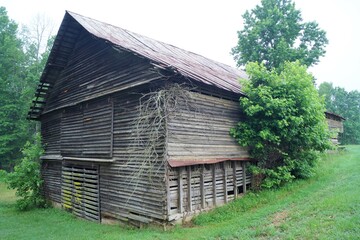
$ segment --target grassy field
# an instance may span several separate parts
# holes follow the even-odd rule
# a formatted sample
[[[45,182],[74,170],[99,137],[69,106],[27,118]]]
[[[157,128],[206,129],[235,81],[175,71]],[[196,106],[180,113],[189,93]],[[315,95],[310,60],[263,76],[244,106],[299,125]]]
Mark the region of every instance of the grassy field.
[[[360,239],[360,146],[348,146],[345,152],[338,154],[328,154],[319,164],[316,176],[307,180],[297,181],[279,190],[265,191],[258,193],[250,193],[244,197],[223,207],[202,215],[196,218],[193,225],[186,227],[176,226],[166,231],[156,228],[134,229],[115,226],[97,224],[74,218],[72,215],[58,209],[46,209],[23,212],[16,211],[14,207],[15,198],[13,191],[7,190],[4,184],[0,182],[0,239],[138,239],[275,239]]]

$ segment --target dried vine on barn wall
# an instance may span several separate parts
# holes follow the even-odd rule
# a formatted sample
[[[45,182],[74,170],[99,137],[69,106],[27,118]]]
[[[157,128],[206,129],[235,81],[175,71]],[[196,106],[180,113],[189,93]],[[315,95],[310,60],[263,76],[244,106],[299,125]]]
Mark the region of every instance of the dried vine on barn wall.
[[[145,94],[140,99],[138,109],[138,116],[133,124],[132,135],[132,141],[127,151],[132,153],[130,157],[123,167],[125,168],[129,166],[134,162],[138,162],[139,164],[133,172],[128,181],[137,187],[144,178],[152,182],[164,176],[164,170],[166,158],[163,154],[166,154],[167,124],[169,117],[175,117],[182,113],[180,111],[189,111],[196,112],[196,108],[191,104],[192,94],[191,89],[185,86],[177,84],[175,84],[159,90]],[[139,161],[136,156],[141,158],[140,164]]]

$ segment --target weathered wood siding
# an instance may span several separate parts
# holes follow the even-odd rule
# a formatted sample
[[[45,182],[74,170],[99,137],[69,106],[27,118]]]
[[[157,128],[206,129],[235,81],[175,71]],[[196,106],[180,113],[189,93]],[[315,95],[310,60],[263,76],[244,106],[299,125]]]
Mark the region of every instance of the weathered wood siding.
[[[43,183],[42,190],[45,197],[49,200],[55,203],[60,204],[61,202],[61,183],[62,163],[61,161],[49,160],[43,160],[42,163],[41,168],[41,172],[42,178],[44,182]]]
[[[136,57],[132,54],[126,51],[116,50],[110,45],[93,37],[89,37],[86,32],[82,32],[78,38],[78,42],[70,56],[66,66],[62,71],[59,77],[53,85],[49,95],[46,100],[45,112],[56,108],[60,108],[67,105],[72,105],[81,101],[129,88],[149,82],[161,78],[161,76],[155,72],[149,71],[150,66],[149,61],[142,58]]]
[[[330,131],[331,136],[330,137],[331,142],[335,145],[338,145],[339,143],[339,135],[341,132],[342,134],[344,130],[343,127],[343,120],[344,120],[341,116],[327,112],[325,112],[327,124]]]
[[[72,212],[77,216],[90,220],[100,222],[99,188],[99,177],[98,170],[99,166],[92,164],[82,165],[70,163],[63,163],[62,166],[61,198],[63,208]]]
[[[157,152],[158,158],[156,163],[153,167],[154,171],[149,170],[149,166],[145,164],[148,157],[143,151],[143,141],[147,139],[145,131],[140,139],[136,139],[135,122],[139,114],[139,102],[142,95],[136,91],[144,92],[144,90],[133,90],[129,92],[124,92],[90,101],[85,102],[63,109],[61,113],[47,114],[46,120],[42,126],[44,140],[47,144],[48,149],[57,149],[58,157],[68,160],[56,162],[48,161],[43,165],[44,171],[45,192],[49,199],[63,204],[64,208],[71,210],[78,216],[95,220],[103,221],[114,220],[127,222],[135,225],[156,221],[160,222],[165,220],[167,216],[166,207],[166,195],[164,157],[165,143],[160,143]],[[99,181],[99,217],[94,211],[95,205],[91,202],[96,190],[92,185],[94,180]],[[47,150],[45,158],[50,158],[56,152]],[[107,160],[112,159],[112,163],[102,163],[101,159]],[[89,191],[79,193],[79,190],[90,189]],[[82,161],[75,161],[78,159],[85,159]],[[50,127],[54,124],[55,130]],[[94,158],[94,162],[90,161]]]
[[[329,118],[325,119],[327,120],[328,126],[330,130],[330,131],[334,131],[338,133],[343,133],[343,122],[341,120],[337,120]]]
[[[166,191],[164,178],[165,174],[163,154],[164,147],[159,147],[157,164],[154,166],[152,171],[146,163],[148,157],[143,151],[143,141],[147,139],[146,132],[141,138],[142,141],[137,141],[136,132],[134,123],[139,114],[138,110],[139,100],[142,95],[133,91],[130,93],[118,94],[114,99],[114,149],[113,154],[115,162],[108,165],[102,165],[100,168],[100,185],[101,207],[102,216],[104,220],[122,220],[135,225],[156,221],[160,222],[166,219],[166,206],[165,201]]]
[[[191,98],[185,103],[179,102],[180,109],[167,119],[167,138],[157,146],[157,159],[152,171],[146,163],[149,159],[144,149],[144,142],[148,138],[146,130],[140,139],[136,135],[136,128],[134,124],[139,115],[139,102],[143,95],[151,90],[144,88],[134,88],[128,91],[123,91],[67,107],[58,112],[51,112],[43,122],[44,140],[50,149],[56,148],[59,156],[68,159],[57,165],[58,182],[54,183],[51,177],[44,178],[46,186],[51,186],[57,202],[62,202],[63,206],[71,210],[78,216],[104,222],[113,221],[122,221],[138,226],[143,223],[170,221],[178,219],[186,214],[190,215],[196,211],[211,208],[232,200],[246,189],[245,186],[250,184],[250,175],[244,178],[243,161],[236,161],[239,157],[245,161],[248,157],[246,150],[240,147],[229,135],[229,130],[240,119],[238,103],[199,93],[191,92]],[[168,161],[173,160],[192,166],[165,168],[165,156]],[[90,190],[78,194],[79,188]],[[94,201],[94,194],[98,194],[98,202]],[[108,163],[101,162],[101,159],[113,161]],[[92,181],[99,181],[96,187]],[[77,157],[86,161],[76,161]],[[56,130],[50,129],[52,123]],[[150,126],[140,126],[146,129]],[[213,160],[218,163],[210,164]],[[93,157],[95,162],[90,162]],[[98,212],[94,211],[98,207]]]
[[[41,125],[42,142],[44,147],[44,148],[46,156],[47,155],[59,155],[60,153],[60,145],[61,123],[61,116],[62,116],[60,111],[58,111],[42,116]]]
[[[167,176],[167,198],[168,220],[171,221],[193,214],[195,212],[221,205],[236,198],[241,193],[246,192],[246,186],[250,184],[250,177],[244,170],[244,165],[249,158],[247,149],[240,146],[229,134],[230,128],[235,126],[241,119],[241,114],[238,101],[224,99],[199,92],[191,92],[189,99],[177,102],[179,110],[171,113],[168,119],[167,132],[167,155],[168,161],[171,166]]]
[[[67,65],[61,72],[48,94],[44,113],[41,117],[43,141],[46,147],[45,160],[53,157],[64,160],[57,165],[57,182],[44,171],[45,189],[51,189],[57,193],[56,200],[64,206],[70,201],[75,204],[77,200],[82,201],[89,201],[85,197],[80,200],[73,194],[61,196],[61,186],[68,184],[68,189],[62,188],[66,191],[71,190],[76,191],[76,186],[61,181],[61,176],[69,175],[68,169],[77,169],[78,164],[87,166],[86,169],[97,166],[99,185],[99,220],[118,220],[133,223],[147,223],[153,221],[163,221],[166,217],[166,196],[164,158],[164,145],[159,144],[158,151],[159,161],[155,166],[156,172],[149,174],[148,166],[144,165],[144,161],[147,157],[142,151],[140,142],[136,143],[133,135],[134,121],[138,114],[139,100],[143,93],[149,91],[147,83],[163,79],[162,75],[158,74],[148,60],[134,56],[128,52],[116,49],[102,41],[88,36],[84,31],[68,59]],[[79,216],[85,216],[91,209],[86,210],[79,207],[70,208]],[[142,140],[147,138],[143,135]]]
[[[111,130],[112,126],[112,101],[110,97],[103,97],[95,100],[82,103],[75,106],[64,109],[61,121],[61,152],[62,156],[71,157],[88,157],[97,158],[101,157],[106,158],[111,158],[112,142],[112,134]]]
[[[169,215],[168,221],[171,221],[179,219],[185,216],[191,215],[195,212],[212,208],[226,203],[235,199],[240,194],[245,193],[251,182],[251,176],[246,173],[245,162],[243,161],[227,161],[221,163],[201,165],[195,165],[183,167],[171,168],[169,170],[169,195],[168,199],[169,203],[168,207]]]
[[[167,148],[168,160],[181,164],[182,161],[185,165],[197,164],[202,161],[209,162],[217,160],[221,160],[241,158],[245,159],[249,157],[247,150],[239,145],[229,134],[230,128],[235,126],[240,119],[240,111],[238,101],[233,101],[193,92],[191,98],[186,102],[180,102],[177,104],[181,105],[181,110],[176,112],[169,117],[168,126],[168,144]]]

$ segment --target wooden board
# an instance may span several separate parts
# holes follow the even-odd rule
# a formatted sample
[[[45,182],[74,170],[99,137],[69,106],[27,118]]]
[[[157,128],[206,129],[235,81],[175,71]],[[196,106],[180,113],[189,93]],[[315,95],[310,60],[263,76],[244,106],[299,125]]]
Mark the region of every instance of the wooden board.
[[[63,164],[62,169],[61,201],[63,208],[73,213],[77,216],[86,219],[100,222],[99,186],[99,181],[98,166],[80,165],[67,164]]]

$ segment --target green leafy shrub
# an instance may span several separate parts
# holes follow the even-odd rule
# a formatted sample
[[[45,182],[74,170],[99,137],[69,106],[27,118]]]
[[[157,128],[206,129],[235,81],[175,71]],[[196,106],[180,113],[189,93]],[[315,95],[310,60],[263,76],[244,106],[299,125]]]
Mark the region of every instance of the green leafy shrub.
[[[1,170],[0,168],[0,182],[6,181],[5,180],[7,176],[7,172],[5,170]]]
[[[326,122],[324,104],[313,84],[313,77],[306,72],[306,67],[297,62],[292,63],[286,62],[282,71],[274,70],[267,70],[264,65],[256,63],[249,63],[246,68],[250,80],[242,82],[243,90],[247,96],[240,99],[240,105],[246,117],[235,128],[231,129],[230,134],[237,139],[240,145],[249,147],[250,155],[257,160],[257,164],[249,169],[255,175],[263,176],[260,186],[266,188],[277,187],[296,178],[305,178],[311,176],[313,168],[318,158],[317,153],[330,148],[329,133]]]
[[[28,141],[25,145],[22,151],[23,157],[19,163],[14,167],[14,171],[8,174],[6,181],[9,187],[9,188],[17,190],[15,195],[19,197],[16,203],[17,208],[20,210],[26,210],[35,207],[45,207],[46,203],[41,193],[41,188],[42,182],[40,170],[40,157],[43,152],[41,144],[40,135],[36,135],[34,143]]]

